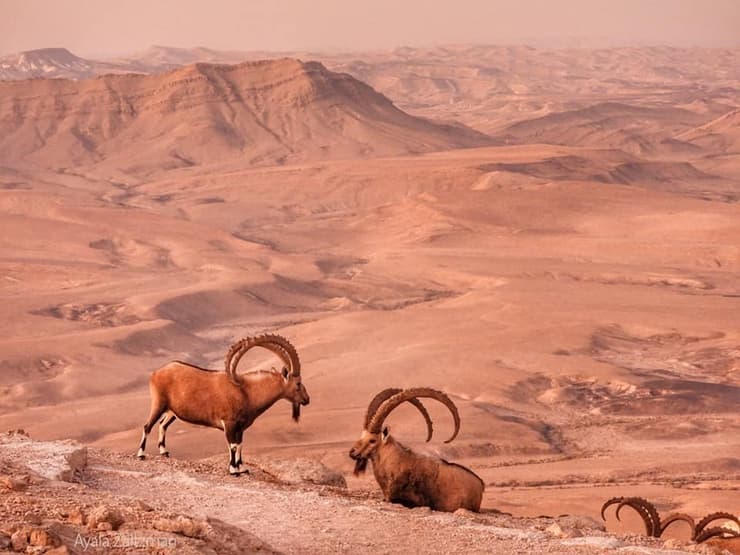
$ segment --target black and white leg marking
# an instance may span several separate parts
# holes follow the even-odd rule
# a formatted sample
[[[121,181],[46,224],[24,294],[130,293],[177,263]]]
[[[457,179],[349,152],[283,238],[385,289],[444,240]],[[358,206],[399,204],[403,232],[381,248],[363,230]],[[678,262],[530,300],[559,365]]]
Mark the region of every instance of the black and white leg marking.
[[[176,416],[168,411],[160,420],[159,429],[158,446],[159,450],[159,454],[162,456],[168,457],[169,453],[166,447],[166,432],[169,426],[176,420]]]
[[[243,444],[239,443],[237,448],[236,461],[236,466],[241,469],[242,463],[242,448]]]
[[[150,413],[149,417],[144,425],[142,437],[137,455],[138,459],[145,459],[145,454],[146,440],[148,435],[151,431],[157,422],[167,411],[166,405],[161,400],[153,403],[152,409]]]
[[[240,445],[235,443],[230,443],[229,446],[230,461],[229,466],[229,473],[232,475],[238,476],[241,472],[237,459],[237,454],[240,449]]]
[[[230,458],[229,467],[229,473],[232,475],[237,476],[243,473],[241,466],[241,458],[243,431],[232,423],[224,422],[224,427],[226,438],[229,448],[229,454]]]
[[[137,451],[137,456],[140,460],[145,458],[145,451],[147,435],[146,429],[144,429],[142,433],[142,436],[138,452]]]

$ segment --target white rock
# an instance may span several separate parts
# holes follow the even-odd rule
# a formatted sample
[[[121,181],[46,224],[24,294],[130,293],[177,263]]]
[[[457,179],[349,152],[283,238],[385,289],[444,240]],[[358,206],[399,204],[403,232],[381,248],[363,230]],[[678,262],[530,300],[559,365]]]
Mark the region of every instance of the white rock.
[[[585,537],[574,538],[561,541],[562,545],[575,546],[587,546],[605,549],[613,549],[621,547],[625,545],[625,542],[613,537],[605,536],[604,537],[598,536],[583,536]]]
[[[87,448],[73,441],[35,441],[25,436],[17,434],[0,435],[0,451],[2,455],[15,463],[23,465],[31,471],[47,479],[53,480],[70,481],[74,478],[75,473],[85,468],[87,464]]]
[[[319,485],[328,485],[336,487],[347,488],[345,479],[341,473],[335,470],[329,468],[322,463],[315,460],[306,458],[284,459],[265,458],[256,460],[263,469],[282,481],[292,484],[309,483]]]

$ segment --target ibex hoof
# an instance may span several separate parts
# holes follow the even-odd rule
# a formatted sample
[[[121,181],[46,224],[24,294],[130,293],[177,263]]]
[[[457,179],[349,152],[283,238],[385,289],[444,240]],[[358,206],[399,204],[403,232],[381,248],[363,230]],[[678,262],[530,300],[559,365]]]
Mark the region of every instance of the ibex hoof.
[[[168,451],[163,451],[165,452],[160,452],[160,456],[167,458],[169,458],[170,455]]]
[[[145,458],[145,453],[140,449],[137,453],[136,457],[140,460],[144,460]]]
[[[230,465],[229,470],[230,475],[237,477],[241,476],[243,474],[249,475],[249,470],[245,468],[239,467],[235,467],[231,466]]]

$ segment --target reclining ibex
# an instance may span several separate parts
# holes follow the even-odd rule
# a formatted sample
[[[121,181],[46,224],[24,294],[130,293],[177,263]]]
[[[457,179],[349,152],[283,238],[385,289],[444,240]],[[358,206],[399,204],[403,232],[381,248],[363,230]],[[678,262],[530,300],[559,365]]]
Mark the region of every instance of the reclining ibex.
[[[455,429],[452,435],[446,442],[452,441],[459,431],[460,421],[456,406],[445,393],[429,388],[415,388],[404,390],[385,390],[378,394],[369,405],[362,434],[348,454],[355,460],[355,475],[365,472],[368,460],[372,461],[374,474],[386,501],[402,504],[407,507],[428,506],[435,510],[452,512],[460,508],[479,511],[485,484],[476,474],[463,466],[434,457],[416,453],[399,443],[390,435],[388,426],[384,426],[384,421],[395,408],[405,401],[413,403],[426,418],[428,429],[428,442],[432,433],[431,421],[425,408],[417,398],[421,397],[437,399],[448,407],[454,417]]]
[[[221,429],[225,432],[230,454],[229,472],[234,475],[241,474],[243,433],[255,419],[280,399],[286,399],[293,404],[293,419],[298,422],[300,415],[300,406],[309,404],[309,396],[301,381],[299,357],[293,345],[280,335],[265,334],[240,340],[232,345],[225,358],[225,372],[204,369],[184,362],[174,361],[153,372],[149,381],[151,397],[151,409],[149,417],[145,424],[137,457],[144,459],[147,435],[159,420],[159,450],[161,455],[169,455],[165,445],[166,429],[178,418],[189,423]],[[265,348],[276,354],[285,363],[281,371],[273,370],[251,372],[241,376],[236,373],[237,365],[246,352],[256,345]]]

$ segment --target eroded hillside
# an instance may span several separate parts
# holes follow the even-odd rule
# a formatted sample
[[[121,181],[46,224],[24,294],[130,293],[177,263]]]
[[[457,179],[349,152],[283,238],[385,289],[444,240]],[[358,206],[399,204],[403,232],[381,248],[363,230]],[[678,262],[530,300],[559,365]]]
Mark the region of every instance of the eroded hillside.
[[[476,146],[492,143],[489,137],[462,126],[443,125],[408,115],[394,106],[390,100],[349,75],[331,72],[318,63],[284,59],[252,62],[229,66],[200,63],[159,75],[108,75],[80,82],[57,79],[0,82],[0,160],[9,165],[30,164],[44,168],[65,169],[102,164],[104,171],[136,175],[197,165],[231,162],[243,166],[293,163],[309,160],[355,158]]]

